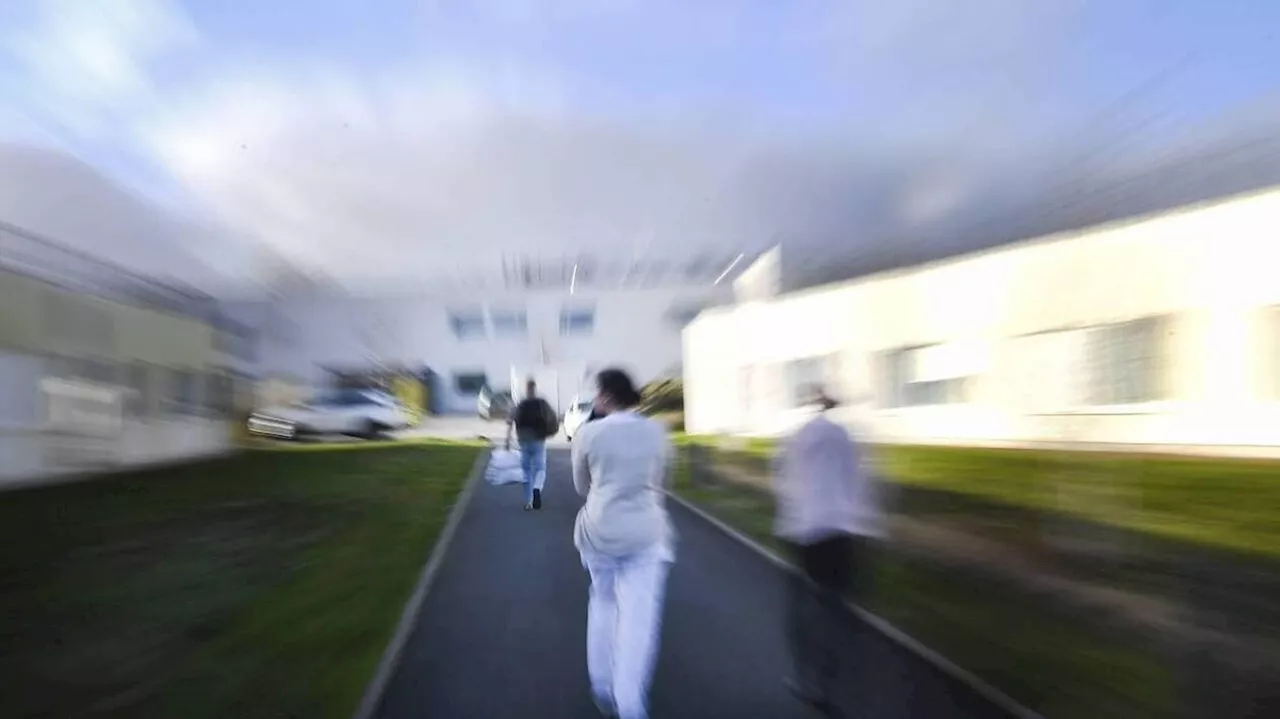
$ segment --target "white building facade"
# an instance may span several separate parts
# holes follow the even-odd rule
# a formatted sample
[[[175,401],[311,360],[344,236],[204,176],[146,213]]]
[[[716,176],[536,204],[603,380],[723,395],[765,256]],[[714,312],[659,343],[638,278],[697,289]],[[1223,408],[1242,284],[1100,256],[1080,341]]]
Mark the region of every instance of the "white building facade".
[[[1274,229],[1280,221],[1280,190],[1186,207],[1169,213],[1036,239],[992,250],[774,297],[758,290],[772,284],[752,267],[740,279],[740,302],[705,312],[684,331],[686,425],[691,432],[773,434],[790,428],[800,386],[824,381],[846,400],[843,417],[880,441],[1011,446],[1087,446],[1271,453],[1280,443],[1280,250]]]
[[[477,394],[484,385],[496,390],[513,389],[518,398],[525,377],[538,377],[541,392],[563,411],[577,394],[590,395],[592,373],[610,365],[628,369],[638,382],[681,374],[681,330],[702,309],[728,297],[728,289],[705,283],[643,288],[584,288],[570,293],[566,288],[479,291],[361,298],[329,293],[234,307],[233,314],[256,328],[262,340],[258,376],[266,378],[285,378],[312,390],[327,386],[331,370],[383,366],[429,369],[436,377],[431,405],[442,413],[475,413]]]

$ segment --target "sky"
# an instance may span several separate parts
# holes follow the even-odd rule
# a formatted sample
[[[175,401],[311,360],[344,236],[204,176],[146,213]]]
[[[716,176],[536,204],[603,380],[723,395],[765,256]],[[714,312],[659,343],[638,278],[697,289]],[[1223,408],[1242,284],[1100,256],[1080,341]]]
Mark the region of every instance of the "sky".
[[[996,198],[1063,172],[1087,180],[1121,165],[1138,166],[1244,127],[1270,127],[1280,116],[1280,4],[1264,0],[833,0],[826,2],[627,0],[9,0],[0,4],[0,218],[152,272],[197,278],[258,276],[280,258],[349,283],[426,282],[454,272],[499,271],[502,256],[687,257],[704,252],[758,251],[780,241],[822,252],[888,243],[967,217]]]

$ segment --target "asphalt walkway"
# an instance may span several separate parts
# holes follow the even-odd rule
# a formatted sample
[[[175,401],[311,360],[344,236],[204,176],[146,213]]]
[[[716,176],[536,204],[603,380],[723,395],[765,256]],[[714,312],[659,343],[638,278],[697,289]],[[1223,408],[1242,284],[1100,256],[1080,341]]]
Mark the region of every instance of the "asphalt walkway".
[[[524,513],[519,485],[478,487],[431,589],[377,714],[384,719],[461,718],[584,719],[598,716],[590,700],[585,664],[585,623],[588,579],[571,541],[572,524],[580,502],[570,483],[567,450],[551,450],[543,510]],[[701,719],[709,717],[779,719],[814,716],[787,694],[781,683],[788,666],[783,625],[784,576],[776,567],[673,502],[670,506],[679,535],[677,561],[669,581],[660,655],[651,698],[653,719]],[[847,717],[990,717],[1006,716],[972,692],[891,641],[851,618],[848,625],[831,629],[843,633],[849,653],[842,701]]]

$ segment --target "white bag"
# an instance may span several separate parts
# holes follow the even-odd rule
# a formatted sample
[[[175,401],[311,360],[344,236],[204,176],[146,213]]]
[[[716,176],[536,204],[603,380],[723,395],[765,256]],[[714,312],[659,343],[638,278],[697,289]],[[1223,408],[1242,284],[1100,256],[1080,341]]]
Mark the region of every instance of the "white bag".
[[[517,450],[493,449],[485,474],[487,482],[496,485],[519,483],[523,483],[524,480],[520,454]]]

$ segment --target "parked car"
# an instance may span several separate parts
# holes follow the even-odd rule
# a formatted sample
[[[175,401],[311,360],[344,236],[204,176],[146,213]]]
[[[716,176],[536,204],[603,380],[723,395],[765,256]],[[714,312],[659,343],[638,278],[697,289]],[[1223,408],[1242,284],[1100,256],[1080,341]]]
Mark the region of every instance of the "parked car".
[[[506,420],[515,403],[511,392],[507,390],[496,391],[484,386],[479,393],[477,399],[477,409],[479,417],[486,420]]]
[[[392,395],[381,391],[353,389],[324,393],[301,405],[270,407],[255,411],[248,420],[248,428],[251,434],[288,439],[294,439],[308,435],[338,434],[373,439],[390,431],[408,428],[412,422],[410,415]]]
[[[565,414],[562,421],[562,427],[567,440],[572,441],[573,437],[581,426],[585,424],[591,414],[594,404],[590,401],[582,401],[576,398]]]

